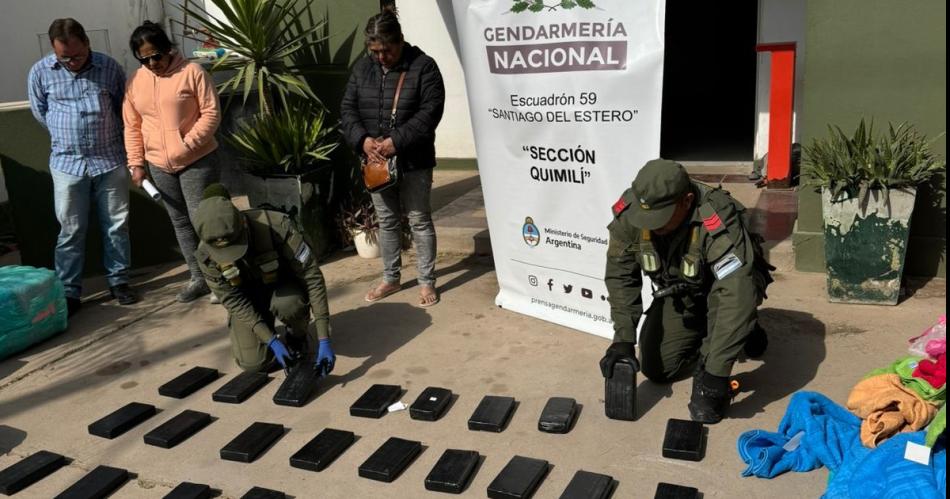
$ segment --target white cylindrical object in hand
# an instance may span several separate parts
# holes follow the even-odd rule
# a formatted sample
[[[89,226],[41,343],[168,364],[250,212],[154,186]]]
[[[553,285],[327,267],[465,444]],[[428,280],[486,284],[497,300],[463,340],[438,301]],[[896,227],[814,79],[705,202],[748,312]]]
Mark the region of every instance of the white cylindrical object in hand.
[[[142,183],[143,188],[154,201],[161,201],[161,194],[149,179],[144,179]]]

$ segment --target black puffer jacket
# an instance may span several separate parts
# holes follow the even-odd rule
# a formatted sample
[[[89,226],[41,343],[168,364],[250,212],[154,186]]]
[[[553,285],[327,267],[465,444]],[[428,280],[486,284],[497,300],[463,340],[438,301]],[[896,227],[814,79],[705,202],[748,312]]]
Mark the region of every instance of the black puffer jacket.
[[[356,62],[350,75],[342,102],[341,119],[346,142],[358,154],[362,154],[363,140],[369,137],[391,136],[396,149],[399,168],[405,170],[429,169],[435,167],[435,130],[441,119],[444,109],[445,91],[441,73],[435,61],[416,47],[405,43],[400,61],[384,76],[381,65],[368,55]],[[404,70],[406,74],[397,109],[395,127],[390,130],[390,113],[399,75]]]

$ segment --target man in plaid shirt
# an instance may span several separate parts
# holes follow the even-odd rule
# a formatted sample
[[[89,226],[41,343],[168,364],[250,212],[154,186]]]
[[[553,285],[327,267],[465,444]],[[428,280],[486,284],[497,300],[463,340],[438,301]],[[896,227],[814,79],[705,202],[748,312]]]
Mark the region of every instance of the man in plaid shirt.
[[[122,305],[134,304],[138,299],[129,286],[130,246],[128,230],[129,180],[124,153],[121,107],[125,86],[125,75],[118,63],[107,55],[91,51],[88,38],[82,25],[72,18],[54,20],[48,29],[53,51],[31,67],[28,79],[28,93],[33,115],[49,132],[51,139],[50,172],[53,180],[55,213],[61,227],[55,250],[55,269],[64,286],[70,316],[78,310],[81,303],[82,271],[90,206],[95,204],[103,238],[103,262],[112,296]]]

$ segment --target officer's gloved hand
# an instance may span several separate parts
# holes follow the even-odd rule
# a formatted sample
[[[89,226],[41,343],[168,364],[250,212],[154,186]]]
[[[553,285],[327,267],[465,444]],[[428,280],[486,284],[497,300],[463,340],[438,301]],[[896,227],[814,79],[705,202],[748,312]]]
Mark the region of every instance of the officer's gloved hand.
[[[631,342],[615,342],[608,347],[604,356],[600,361],[600,368],[604,377],[608,378],[612,377],[614,365],[618,362],[625,362],[631,365],[637,373],[640,369],[640,364],[636,357],[635,343]]]
[[[319,340],[319,341],[315,363],[317,365],[317,369],[321,376],[326,376],[333,370],[335,363],[335,354],[332,348],[331,340],[328,338],[324,338]]]
[[[285,371],[293,361],[293,357],[290,351],[278,337],[274,336],[267,344],[267,345],[273,353],[276,360],[281,366]]]

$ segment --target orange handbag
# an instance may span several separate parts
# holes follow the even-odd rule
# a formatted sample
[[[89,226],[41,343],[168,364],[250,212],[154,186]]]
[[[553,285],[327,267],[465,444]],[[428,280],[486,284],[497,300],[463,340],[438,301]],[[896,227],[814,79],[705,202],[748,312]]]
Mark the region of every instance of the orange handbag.
[[[362,158],[362,171],[364,183],[368,191],[372,193],[378,192],[394,185],[398,182],[398,174],[396,156],[373,161],[364,156]],[[395,126],[395,122],[397,107],[401,91],[405,78],[405,72],[401,72],[394,96],[390,118],[390,131]]]

